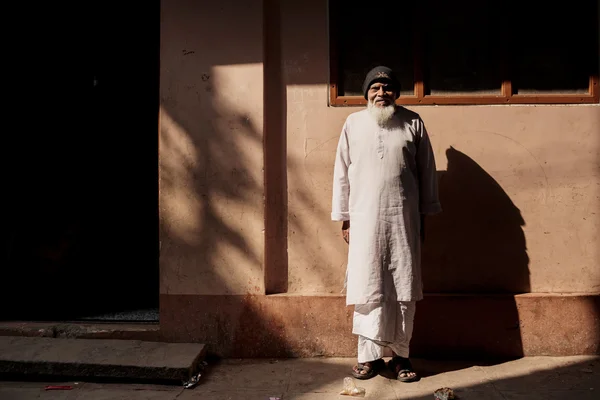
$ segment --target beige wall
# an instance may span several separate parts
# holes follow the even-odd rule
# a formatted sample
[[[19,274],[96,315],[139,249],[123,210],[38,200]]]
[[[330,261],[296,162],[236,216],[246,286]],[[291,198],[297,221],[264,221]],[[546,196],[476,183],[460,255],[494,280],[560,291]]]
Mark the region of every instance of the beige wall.
[[[409,107],[422,116],[430,133],[438,164],[443,214],[430,219],[424,258],[425,290],[429,292],[600,292],[600,241],[598,230],[600,223],[600,109],[597,105],[577,106],[510,106],[423,106]],[[283,53],[287,87],[287,135],[289,202],[289,292],[294,293],[340,293],[345,272],[346,246],[339,236],[340,225],[329,221],[333,159],[341,127],[346,116],[361,109],[357,107],[337,108],[328,107],[328,50],[325,0],[314,0],[298,5],[287,4],[283,11]]]
[[[424,119],[430,132],[441,176],[440,188],[444,214],[430,218],[425,258],[426,292],[494,291],[532,292],[596,292],[600,290],[600,240],[598,236],[600,205],[600,108],[591,106],[555,107],[413,107]],[[288,123],[293,134],[288,137],[290,186],[290,258],[290,292],[338,292],[344,275],[346,246],[339,237],[339,223],[328,222],[332,159],[343,117],[355,109],[345,109],[343,115],[337,110],[330,113],[322,104],[308,100],[289,104]],[[322,88],[304,89],[304,95],[323,92]],[[294,226],[305,226],[304,231],[295,232]],[[308,205],[305,199],[311,196],[313,201]]]
[[[422,115],[431,136],[440,173],[443,214],[430,220],[424,255],[426,292],[600,292],[600,239],[600,106],[510,106],[423,106],[410,108]],[[270,104],[263,111],[263,3],[224,0],[217,3],[178,0],[162,3],[161,22],[160,207],[161,231],[161,294],[264,294],[264,230],[263,125]],[[285,107],[270,106],[285,114],[283,132],[287,141],[288,245],[289,294],[339,294],[343,286],[347,249],[339,235],[340,224],[330,221],[332,165],[339,132],[346,116],[360,108],[328,107],[328,53],[326,0],[312,0],[304,2],[283,2],[281,32],[282,69],[287,99]],[[281,259],[266,266],[272,270],[286,271]]]
[[[328,56],[326,0],[243,2],[225,0],[213,3],[188,0],[162,1],[161,32],[159,167],[160,183],[160,340],[206,342],[211,352],[225,357],[356,356],[356,339],[351,333],[352,307],[346,307],[342,291],[347,248],[340,236],[340,224],[330,221],[332,167],[336,145],[344,118],[361,108],[328,107]],[[429,219],[424,258],[425,290],[430,293],[419,306],[411,352],[414,356],[457,357],[596,354],[600,351],[600,238],[600,106],[513,106],[432,106],[410,107],[424,118],[437,156],[443,214]],[[270,7],[281,3],[281,24],[272,23],[279,11]],[[553,292],[514,296],[515,292]]]
[[[160,188],[161,294],[259,294],[264,292],[263,271],[263,146],[262,9],[259,2],[241,2],[230,0],[207,2],[177,0],[162,2],[161,18],[160,119],[159,151],[160,165]]]

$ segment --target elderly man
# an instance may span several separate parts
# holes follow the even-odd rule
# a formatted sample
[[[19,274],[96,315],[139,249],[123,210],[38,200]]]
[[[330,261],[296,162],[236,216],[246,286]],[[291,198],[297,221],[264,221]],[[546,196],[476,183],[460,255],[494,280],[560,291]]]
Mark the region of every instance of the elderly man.
[[[395,104],[400,92],[400,85],[391,68],[380,66],[371,70],[366,76],[363,86],[364,95],[368,102],[367,108],[349,115],[342,128],[335,157],[331,220],[342,221],[342,235],[349,245],[346,278],[346,305],[355,305],[352,333],[358,336],[358,362],[353,369],[353,375],[359,379],[370,379],[386,366],[383,357],[384,346],[390,348],[395,355],[388,364],[398,381],[411,382],[419,379],[409,360],[409,345],[412,333],[416,302],[423,298],[420,262],[421,241],[424,237],[424,216],[440,212],[435,160],[427,131],[419,115]]]

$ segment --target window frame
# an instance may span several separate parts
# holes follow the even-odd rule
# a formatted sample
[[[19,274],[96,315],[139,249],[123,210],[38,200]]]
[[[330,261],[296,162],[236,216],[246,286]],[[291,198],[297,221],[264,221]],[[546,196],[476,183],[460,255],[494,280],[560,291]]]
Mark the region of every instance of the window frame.
[[[413,45],[415,50],[414,59],[413,96],[402,94],[396,102],[400,105],[487,105],[510,104],[600,104],[600,89],[598,72],[589,76],[588,93],[564,94],[551,93],[547,94],[516,94],[513,90],[512,80],[507,76],[502,81],[499,95],[434,95],[426,94],[426,83],[424,79],[425,66],[423,62],[423,52],[422,39],[419,35],[420,29],[415,29],[415,37]],[[337,7],[344,6],[344,2],[337,0],[328,0],[329,10],[328,16],[329,28],[329,106],[364,106],[368,101],[361,96],[339,96],[338,91],[338,84],[340,76],[337,42],[343,38],[338,37],[337,22],[335,15]]]

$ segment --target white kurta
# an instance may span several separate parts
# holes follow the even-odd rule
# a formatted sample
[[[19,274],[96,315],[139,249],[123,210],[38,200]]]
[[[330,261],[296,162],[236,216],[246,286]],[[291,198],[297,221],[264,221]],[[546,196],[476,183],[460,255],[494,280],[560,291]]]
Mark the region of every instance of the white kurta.
[[[331,218],[335,221],[350,220],[350,239],[347,270],[346,305],[373,303],[388,301],[417,301],[423,298],[420,259],[420,214],[433,214],[441,211],[438,195],[435,159],[426,129],[419,115],[402,107],[398,107],[391,127],[383,128],[377,124],[367,109],[352,114],[346,119],[339,140],[335,159]],[[391,276],[394,285],[384,285],[384,276]],[[383,274],[386,269],[391,274]]]

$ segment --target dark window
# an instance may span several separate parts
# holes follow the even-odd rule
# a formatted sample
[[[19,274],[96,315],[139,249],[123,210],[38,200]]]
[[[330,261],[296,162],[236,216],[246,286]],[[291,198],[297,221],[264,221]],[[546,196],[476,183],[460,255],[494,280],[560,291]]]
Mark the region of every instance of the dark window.
[[[598,72],[599,45],[598,20],[598,2],[594,0],[575,0],[569,3],[552,3],[537,1],[512,1],[500,2],[488,0],[468,1],[423,0],[416,2],[346,2],[339,0],[330,0],[331,100],[332,105],[366,104],[361,87],[366,71],[377,65],[387,65],[396,70],[403,86],[399,103],[404,104],[595,103],[599,103]]]

